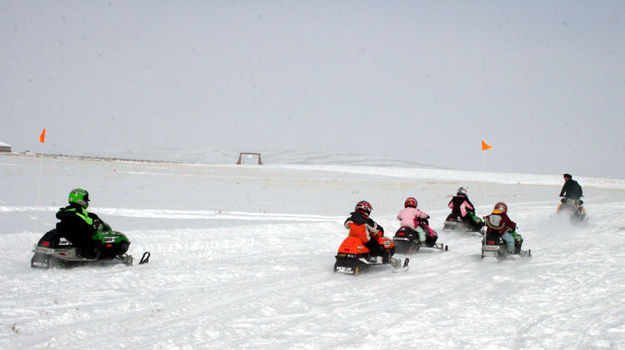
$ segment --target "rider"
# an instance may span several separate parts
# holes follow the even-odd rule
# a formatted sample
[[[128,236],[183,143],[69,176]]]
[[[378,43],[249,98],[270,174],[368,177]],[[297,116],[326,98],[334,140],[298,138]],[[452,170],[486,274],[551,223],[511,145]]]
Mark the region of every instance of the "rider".
[[[475,215],[475,207],[468,198],[467,191],[464,187],[459,187],[456,195],[451,200],[447,206],[452,209],[452,213],[447,217],[460,217],[464,223],[474,231],[479,231],[483,225]]]
[[[572,179],[572,175],[565,173],[563,177],[565,181],[560,193],[560,197],[564,197],[563,199],[563,203],[566,202],[570,204],[574,204],[578,206],[581,204],[580,198],[584,195],[581,187],[578,182]]]
[[[429,219],[430,216],[421,210],[417,209],[418,203],[414,197],[410,197],[405,200],[404,207],[397,215],[397,219],[400,220],[400,226],[407,228],[415,233],[421,243],[426,242],[426,235],[424,230],[419,224],[420,221]]]
[[[502,237],[506,244],[506,249],[508,253],[513,253],[518,254],[520,253],[523,240],[521,235],[515,232],[516,228],[516,223],[509,218],[507,214],[508,209],[506,203],[500,202],[495,205],[493,213],[485,217],[485,224],[487,228],[486,235],[495,234]]]
[[[360,239],[370,251],[372,256],[376,256],[376,261],[381,262],[383,261],[384,247],[380,242],[381,237],[383,236],[383,228],[374,221],[369,216],[372,210],[372,207],[370,203],[366,201],[361,201],[356,204],[354,212],[350,213],[350,217],[346,219],[344,225],[349,231],[349,235]]]
[[[85,189],[76,188],[71,191],[68,199],[69,205],[60,209],[56,214],[57,219],[61,220],[56,224],[57,230],[71,243],[79,248],[84,258],[97,258],[102,244],[102,234],[99,229],[110,229],[96,214],[87,212],[86,208],[89,206],[89,194]]]

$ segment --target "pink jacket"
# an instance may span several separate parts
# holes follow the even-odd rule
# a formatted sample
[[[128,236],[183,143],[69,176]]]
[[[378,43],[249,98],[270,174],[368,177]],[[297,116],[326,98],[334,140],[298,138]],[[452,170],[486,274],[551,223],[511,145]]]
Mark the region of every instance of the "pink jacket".
[[[400,226],[406,226],[415,229],[416,227],[414,222],[418,219],[426,219],[430,216],[418,209],[409,207],[403,209],[398,213],[397,218],[400,222]]]

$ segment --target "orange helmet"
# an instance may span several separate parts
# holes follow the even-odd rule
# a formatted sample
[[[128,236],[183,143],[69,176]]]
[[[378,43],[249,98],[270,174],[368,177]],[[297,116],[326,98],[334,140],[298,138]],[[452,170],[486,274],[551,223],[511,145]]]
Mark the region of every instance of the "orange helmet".
[[[496,204],[493,211],[494,214],[499,214],[504,213],[502,214],[507,214],[507,209],[508,209],[506,204],[502,202],[500,202]]]

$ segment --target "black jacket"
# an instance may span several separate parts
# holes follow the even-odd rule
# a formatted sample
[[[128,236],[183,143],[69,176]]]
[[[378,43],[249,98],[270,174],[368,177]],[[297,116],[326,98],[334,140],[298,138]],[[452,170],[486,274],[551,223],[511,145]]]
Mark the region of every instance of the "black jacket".
[[[81,247],[93,245],[94,235],[98,232],[94,226],[94,222],[99,219],[96,214],[89,213],[79,205],[75,204],[62,208],[56,213],[56,217],[60,220],[56,225],[56,227],[67,240],[74,245]]]
[[[578,182],[572,179],[568,179],[564,184],[560,193],[560,196],[564,196],[564,197],[577,200],[578,199],[580,199],[583,195],[582,189]]]
[[[451,200],[448,205],[452,210],[452,214],[456,217],[463,217],[470,213],[475,212],[475,208],[467,196],[461,195],[456,195]],[[463,216],[462,206],[464,203],[464,210],[465,212]]]

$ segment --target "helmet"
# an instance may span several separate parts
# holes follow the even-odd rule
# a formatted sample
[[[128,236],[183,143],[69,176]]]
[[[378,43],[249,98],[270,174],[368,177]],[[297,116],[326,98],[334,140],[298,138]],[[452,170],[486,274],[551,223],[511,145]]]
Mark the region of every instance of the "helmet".
[[[361,201],[356,204],[355,211],[358,212],[362,213],[368,216],[372,210],[372,207],[370,203],[366,201]]]
[[[87,208],[89,204],[88,202],[90,201],[88,191],[87,191],[83,189],[78,188],[74,189],[70,192],[68,200],[70,204],[74,203],[79,205],[83,207],[83,208]]]
[[[404,207],[409,207],[416,208],[418,204],[417,200],[413,197],[408,197],[405,201],[404,205],[406,206]]]
[[[502,214],[507,214],[507,209],[508,209],[506,204],[502,202],[500,202],[496,204],[493,211],[494,214],[499,214],[504,213]]]
[[[459,187],[457,191],[457,195],[462,195],[466,196],[467,194],[467,190],[463,187]]]

